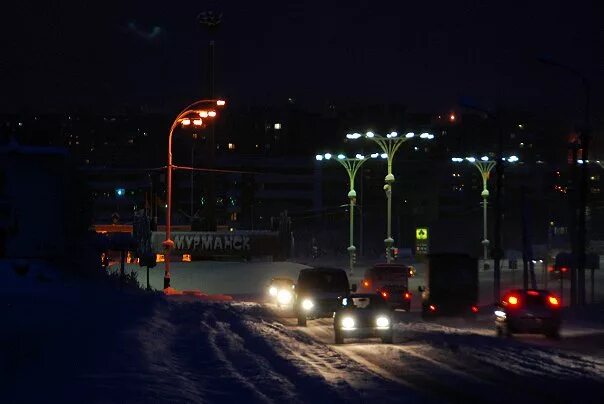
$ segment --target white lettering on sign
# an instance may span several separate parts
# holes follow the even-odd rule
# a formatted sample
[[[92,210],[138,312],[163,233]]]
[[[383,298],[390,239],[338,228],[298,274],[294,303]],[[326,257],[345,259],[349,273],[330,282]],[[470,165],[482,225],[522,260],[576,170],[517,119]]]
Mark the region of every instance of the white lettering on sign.
[[[205,250],[212,250],[213,246],[212,239],[214,237],[207,235],[203,235],[202,238],[202,249]]]
[[[195,250],[218,251],[224,251],[233,250],[240,251],[242,250],[247,251],[251,250],[250,236],[226,235],[190,234],[188,235],[178,234],[173,237],[175,250],[186,250],[190,251]]]

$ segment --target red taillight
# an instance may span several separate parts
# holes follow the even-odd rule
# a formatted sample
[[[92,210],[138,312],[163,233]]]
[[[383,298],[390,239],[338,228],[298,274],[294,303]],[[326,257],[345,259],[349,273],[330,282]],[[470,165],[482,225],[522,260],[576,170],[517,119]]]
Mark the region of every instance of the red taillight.
[[[384,291],[382,291],[381,294],[383,298],[387,299],[389,295],[388,292]]]
[[[548,296],[548,302],[551,306],[555,307],[559,307],[560,305],[560,300],[557,298],[553,296]]]
[[[532,290],[528,290],[527,293],[528,295],[535,296],[539,296],[540,293],[538,291]]]
[[[367,288],[369,288],[370,284],[371,283],[367,280],[363,280],[363,286]]]
[[[561,267],[560,271],[563,272],[563,273],[568,271],[568,268],[566,267]]]
[[[473,313],[478,313],[479,309],[477,306],[473,306],[472,305],[471,310]]]
[[[519,303],[519,298],[517,296],[511,295],[513,296],[509,296],[507,300],[510,305],[513,306],[517,306]]]
[[[434,305],[429,305],[429,310],[434,312],[435,310],[436,312],[436,306]]]
[[[404,295],[404,299],[409,300],[411,299],[412,295],[411,293],[407,292],[405,292]]]
[[[553,265],[549,265],[547,268],[548,273],[549,272],[553,272],[554,271],[554,267]]]

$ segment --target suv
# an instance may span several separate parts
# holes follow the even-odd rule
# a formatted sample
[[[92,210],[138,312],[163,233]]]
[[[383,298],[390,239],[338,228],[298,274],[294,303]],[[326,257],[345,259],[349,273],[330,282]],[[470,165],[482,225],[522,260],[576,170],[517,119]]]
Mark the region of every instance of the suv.
[[[381,295],[377,294],[352,294],[342,299],[342,304],[334,315],[334,335],[336,344],[342,344],[345,338],[372,338],[376,337],[381,339],[383,343],[392,343],[393,337],[393,326],[392,310],[385,299]]]
[[[334,312],[338,309],[341,299],[348,296],[350,292],[349,282],[345,270],[334,268],[319,267],[315,268],[302,269],[299,274],[297,283],[295,289],[294,311],[296,315],[299,326],[306,326],[307,319],[332,317]],[[353,285],[353,291],[356,291],[356,285]]]
[[[365,271],[364,278],[361,284],[360,292],[367,293],[377,293],[381,294],[391,308],[410,311],[411,298],[412,296],[408,289],[408,278],[414,270],[410,266],[399,264],[377,264]]]
[[[561,309],[561,302],[559,298],[546,290],[537,290],[531,289],[527,290],[519,289],[514,289],[505,294],[501,302],[496,303],[495,316],[495,325],[498,336],[510,336],[517,333],[537,333],[544,334],[549,338],[559,338],[559,332],[561,321],[560,311]]]

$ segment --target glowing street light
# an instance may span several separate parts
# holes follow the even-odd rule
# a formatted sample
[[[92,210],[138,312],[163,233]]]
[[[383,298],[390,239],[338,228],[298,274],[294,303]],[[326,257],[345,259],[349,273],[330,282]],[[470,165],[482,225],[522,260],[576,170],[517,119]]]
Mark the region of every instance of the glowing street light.
[[[386,259],[389,264],[392,260],[392,250],[394,242],[391,229],[392,203],[392,184],[396,181],[392,172],[392,167],[394,156],[402,144],[416,136],[413,132],[409,132],[399,137],[397,132],[394,131],[389,133],[385,136],[377,135],[370,131],[365,134],[366,138],[376,143],[380,147],[383,152],[380,157],[387,160],[387,174],[385,177],[385,184],[383,188],[386,194],[387,200],[387,233],[384,241],[386,248]],[[420,138],[427,140],[432,140],[435,136],[427,133],[421,133]],[[356,139],[361,137],[356,133],[351,135],[347,135],[347,139]]]
[[[465,160],[474,165],[479,171],[482,179],[483,187],[481,194],[483,201],[483,239],[481,243],[483,246],[485,263],[488,258],[488,247],[490,243],[487,237],[487,202],[489,195],[487,184],[490,177],[490,173],[496,164],[496,160],[492,160],[487,156],[482,156],[479,161],[474,157],[466,157],[465,158],[454,157],[450,160],[455,163],[461,163]],[[518,156],[511,156],[507,158],[502,158],[502,160],[512,163],[518,161]]]
[[[200,100],[193,103],[188,106],[179,113],[173,122],[170,129],[168,139],[167,174],[167,188],[166,233],[166,238],[162,245],[166,251],[165,256],[164,290],[170,289],[170,253],[175,244],[171,238],[171,216],[172,194],[172,172],[174,169],[172,153],[172,142],[174,130],[179,126],[190,126],[193,122],[193,125],[201,127],[205,123],[199,117],[203,117],[205,112],[211,118],[217,117],[216,111],[209,111],[201,107],[211,105],[224,106],[225,102],[221,100]]]
[[[348,194],[350,211],[349,214],[349,234],[350,244],[347,250],[349,254],[349,265],[350,275],[352,275],[354,267],[356,251],[356,247],[354,245],[354,208],[356,201],[356,192],[354,189],[355,176],[362,165],[371,158],[375,159],[378,157],[378,153],[373,153],[368,157],[361,154],[356,154],[354,158],[350,158],[340,152],[335,160],[343,166],[348,174],[350,187]],[[330,160],[333,155],[329,153],[315,155],[317,161]]]

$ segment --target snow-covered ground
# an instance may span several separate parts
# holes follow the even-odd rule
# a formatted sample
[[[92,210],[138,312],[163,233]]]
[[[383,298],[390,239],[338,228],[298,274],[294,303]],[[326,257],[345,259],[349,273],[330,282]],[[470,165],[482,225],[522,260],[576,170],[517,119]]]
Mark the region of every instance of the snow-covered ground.
[[[474,323],[453,320],[431,323],[421,321],[417,313],[399,313],[394,345],[383,345],[374,340],[353,341],[341,346],[333,345],[332,319],[311,320],[307,328],[294,326],[294,320],[268,305],[256,302],[215,303],[197,301],[191,296],[166,297],[160,294],[128,289],[120,290],[105,284],[66,277],[42,265],[32,265],[27,273],[18,275],[9,264],[0,262],[0,315],[4,323],[0,337],[0,388],[3,402],[111,403],[116,402],[370,402],[511,402],[600,402],[604,376],[602,308],[595,305],[590,311],[569,312],[569,324],[562,332],[562,340],[552,342],[539,337],[496,339],[486,316]],[[234,279],[245,279],[230,290],[244,294],[263,290],[263,280],[241,277],[242,268],[232,269]],[[253,264],[249,273],[269,277],[285,268],[294,273],[300,268],[294,264],[273,264],[273,272],[263,263]],[[211,292],[231,292],[227,289],[204,290]]]

